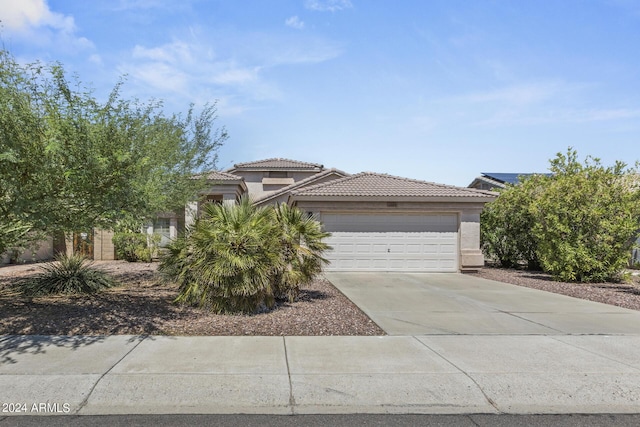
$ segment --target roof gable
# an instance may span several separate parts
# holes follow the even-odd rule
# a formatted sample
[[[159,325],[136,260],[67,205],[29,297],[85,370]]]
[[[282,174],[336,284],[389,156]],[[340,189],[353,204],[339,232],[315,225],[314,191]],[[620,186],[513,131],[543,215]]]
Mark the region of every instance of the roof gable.
[[[253,201],[256,204],[261,204],[281,196],[294,190],[313,185],[314,182],[335,174],[337,179],[349,176],[349,174],[338,169],[332,168],[333,169],[328,169],[306,178],[288,186],[282,188],[274,192]]]
[[[321,197],[333,196],[338,197],[421,197],[425,198],[436,197],[480,197],[489,200],[497,196],[497,194],[489,191],[458,187],[383,174],[370,172],[364,172],[332,181],[292,191],[292,195],[298,197],[316,196]]]
[[[305,162],[282,158],[270,158],[270,159],[234,164],[234,167],[229,171],[240,169],[263,170],[290,170],[290,169],[311,171],[316,170],[320,171],[325,167],[321,164]]]

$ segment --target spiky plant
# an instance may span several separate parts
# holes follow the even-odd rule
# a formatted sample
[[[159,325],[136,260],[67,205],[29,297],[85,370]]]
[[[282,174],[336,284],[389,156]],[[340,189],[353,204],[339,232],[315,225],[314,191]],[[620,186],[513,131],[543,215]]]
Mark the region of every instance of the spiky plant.
[[[104,272],[93,268],[92,263],[83,256],[78,254],[70,255],[62,254],[58,254],[53,262],[44,264],[41,268],[42,272],[34,278],[24,281],[20,286],[22,290],[25,294],[33,296],[55,294],[72,294],[93,293],[118,285],[116,281]]]
[[[275,271],[280,269],[283,261],[280,252],[279,232],[270,210],[253,206],[247,198],[243,198],[239,204],[207,204],[203,209],[203,215],[195,223],[179,255],[185,261],[177,262],[163,263],[160,270],[165,270],[173,265],[178,273],[171,273],[180,286],[180,293],[176,301],[208,308],[217,313],[255,312],[262,308],[271,308],[275,303],[272,280]],[[173,247],[174,253],[179,248]]]
[[[274,211],[274,215],[280,229],[281,252],[283,257],[283,268],[275,273],[274,284],[276,298],[287,298],[291,303],[296,298],[300,291],[300,286],[310,283],[322,270],[322,265],[329,262],[321,255],[327,250],[332,248],[322,241],[331,234],[323,231],[320,223],[297,208],[291,207],[286,204],[279,204]]]

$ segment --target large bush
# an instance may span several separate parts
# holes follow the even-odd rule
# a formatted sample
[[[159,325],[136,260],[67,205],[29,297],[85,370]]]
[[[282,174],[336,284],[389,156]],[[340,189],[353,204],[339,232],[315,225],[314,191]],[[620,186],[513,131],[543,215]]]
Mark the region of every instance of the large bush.
[[[516,267],[524,264],[530,269],[540,269],[539,261],[536,250],[536,242],[533,232],[534,218],[530,211],[531,206],[538,196],[540,189],[537,177],[530,177],[515,185],[510,185],[502,191],[496,200],[486,205],[481,215],[481,245],[488,258],[496,261],[503,267]]]
[[[322,232],[318,222],[304,217],[297,209],[285,208],[255,208],[246,197],[237,205],[205,205],[201,217],[187,234],[168,245],[168,254],[161,261],[160,270],[167,278],[180,284],[180,293],[176,301],[207,308],[218,313],[252,312],[272,308],[279,297],[294,298],[301,284],[308,283],[319,271],[323,259],[320,254],[328,247],[320,240],[328,235]]]
[[[544,269],[558,279],[565,281],[596,282],[617,279],[623,268],[627,265],[637,233],[640,228],[640,192],[633,182],[637,169],[628,169],[624,163],[618,161],[613,167],[604,167],[598,159],[587,158],[584,164],[578,163],[576,150],[569,150],[567,155],[559,154],[551,163],[551,171],[554,175],[543,180],[544,191],[531,206],[530,211],[534,219],[533,233],[536,239],[538,256]]]
[[[566,154],[559,153],[555,159],[551,160],[550,175],[535,175],[503,191],[498,199],[488,205],[482,215],[481,232],[483,248],[488,256],[496,259],[504,266],[514,266],[525,263],[532,269],[539,263],[543,270],[550,273],[558,280],[588,282],[616,280],[628,262],[635,239],[640,228],[640,191],[638,185],[637,168],[628,168],[623,162],[616,162],[614,166],[604,167],[598,159],[588,157],[583,164],[578,161],[577,152],[570,148]]]

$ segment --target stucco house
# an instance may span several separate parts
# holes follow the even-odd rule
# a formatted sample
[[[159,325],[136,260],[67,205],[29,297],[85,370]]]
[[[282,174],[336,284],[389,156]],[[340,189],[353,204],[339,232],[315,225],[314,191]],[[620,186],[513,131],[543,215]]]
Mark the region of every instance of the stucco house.
[[[204,203],[211,202],[223,203],[236,201],[243,195],[248,195],[255,204],[261,206],[279,203],[286,203],[296,206],[319,220],[332,235],[327,241],[334,249],[326,256],[332,263],[325,268],[329,271],[389,271],[444,272],[471,271],[483,267],[484,260],[479,244],[479,229],[480,213],[485,203],[494,199],[498,195],[492,192],[433,183],[369,172],[352,175],[337,169],[328,169],[319,164],[279,158],[273,158],[254,162],[240,163],[223,172],[214,172],[208,176],[212,186],[202,192],[200,200],[190,203],[185,210],[185,224],[193,223]]]
[[[198,199],[188,204],[183,211],[160,214],[153,223],[148,224],[147,232],[160,234],[164,242],[168,242],[195,221],[205,203],[234,203],[244,196],[248,196],[255,205],[262,206],[286,203],[297,207],[318,219],[332,235],[327,242],[334,248],[326,256],[331,262],[325,269],[331,271],[456,272],[477,270],[485,264],[480,247],[480,214],[485,204],[497,198],[497,193],[470,188],[463,188],[370,172],[359,173],[354,175],[319,164],[280,158],[271,159],[236,164],[228,170],[210,172],[206,177],[209,183]],[[92,242],[93,259],[114,259],[114,253],[108,232],[95,230]]]

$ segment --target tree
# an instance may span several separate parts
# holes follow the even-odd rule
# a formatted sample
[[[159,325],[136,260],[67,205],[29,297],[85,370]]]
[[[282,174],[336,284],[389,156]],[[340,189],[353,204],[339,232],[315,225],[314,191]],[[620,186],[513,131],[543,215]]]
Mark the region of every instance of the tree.
[[[161,102],[144,102],[123,99],[121,93],[122,81],[116,85],[105,102],[98,101],[76,78],[68,80],[61,64],[18,64],[8,51],[0,51],[0,215],[4,218],[0,236],[0,253],[13,246],[23,245],[46,234],[89,230],[95,227],[112,229],[118,221],[129,219],[141,221],[159,212],[180,208],[206,185],[205,179],[193,179],[194,174],[215,168],[218,150],[227,137],[226,130],[213,128],[216,117],[216,103],[207,105],[197,114],[191,105],[186,115],[164,115]]]
[[[536,240],[538,256],[544,269],[558,279],[565,281],[596,282],[615,279],[628,262],[635,238],[640,227],[640,190],[631,182],[638,174],[637,168],[628,168],[625,163],[618,161],[612,166],[605,168],[597,158],[587,157],[583,165],[578,161],[577,152],[569,147],[566,155],[558,153],[556,158],[552,160],[550,169],[553,175],[542,179],[544,190],[529,209],[534,219],[533,233]]]

